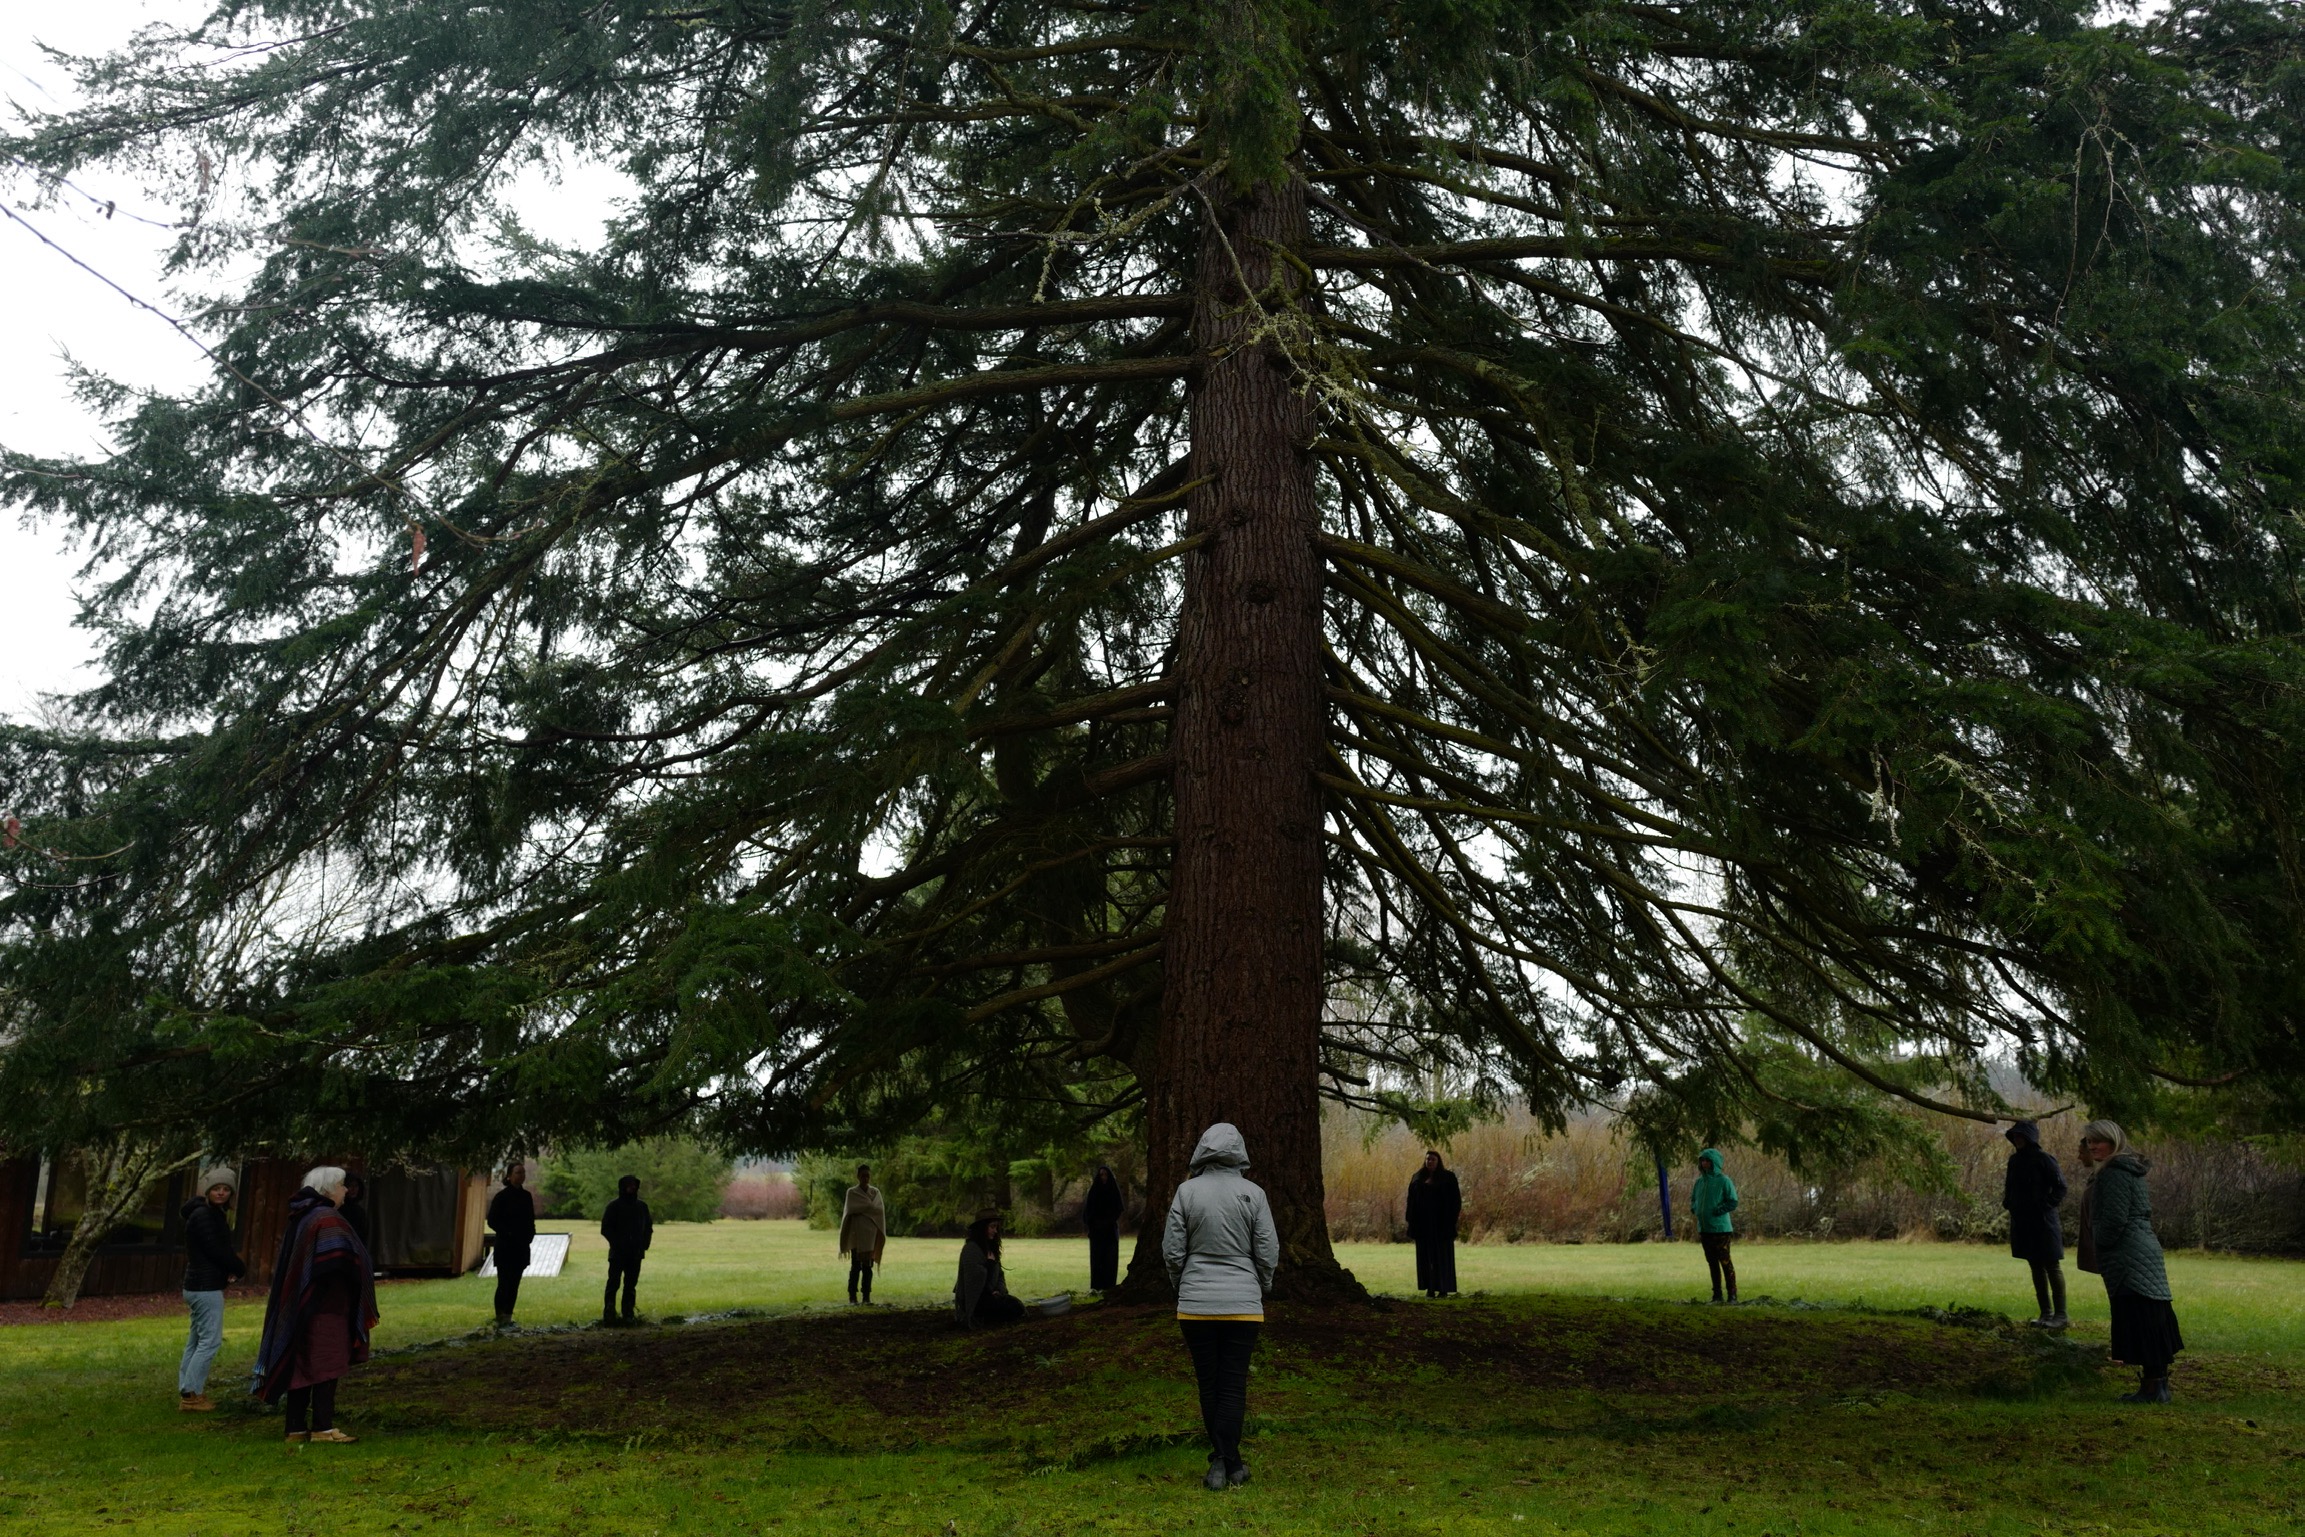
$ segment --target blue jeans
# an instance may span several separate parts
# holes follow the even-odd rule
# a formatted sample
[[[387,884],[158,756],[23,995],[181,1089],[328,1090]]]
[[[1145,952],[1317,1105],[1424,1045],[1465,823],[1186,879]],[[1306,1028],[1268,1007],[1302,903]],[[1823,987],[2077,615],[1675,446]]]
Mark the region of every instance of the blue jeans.
[[[180,1364],[179,1391],[183,1394],[203,1394],[213,1361],[221,1345],[225,1293],[218,1291],[183,1292],[190,1316],[189,1338]]]

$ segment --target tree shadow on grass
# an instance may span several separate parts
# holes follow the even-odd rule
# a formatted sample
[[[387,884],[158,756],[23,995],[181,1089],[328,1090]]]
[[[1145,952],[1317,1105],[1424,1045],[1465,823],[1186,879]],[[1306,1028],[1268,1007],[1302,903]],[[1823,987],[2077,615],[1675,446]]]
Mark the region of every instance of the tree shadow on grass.
[[[375,1362],[353,1387],[371,1423],[597,1440],[746,1441],[794,1450],[887,1452],[926,1445],[1022,1455],[1032,1467],[1075,1467],[1187,1443],[1198,1433],[1195,1392],[1172,1314],[1156,1307],[1102,1306],[995,1330],[959,1331],[944,1310],[871,1310],[625,1331],[579,1330],[412,1352]],[[1551,1428],[1638,1438],[1689,1428],[1759,1428],[1793,1405],[2052,1391],[2093,1377],[2103,1354],[1970,1317],[1905,1317],[1762,1308],[1708,1309],[1570,1298],[1517,1298],[1375,1308],[1355,1306],[1275,1312],[1260,1343],[1252,1398],[1259,1423],[1340,1425],[1360,1420],[1539,1435]]]

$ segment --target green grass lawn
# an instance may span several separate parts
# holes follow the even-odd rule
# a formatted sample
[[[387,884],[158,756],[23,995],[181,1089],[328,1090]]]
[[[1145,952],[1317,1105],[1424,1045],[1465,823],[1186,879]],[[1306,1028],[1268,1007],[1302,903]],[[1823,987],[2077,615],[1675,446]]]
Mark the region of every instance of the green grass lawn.
[[[2022,1336],[1895,1315],[1926,1306],[2030,1313],[2024,1266],[1993,1249],[1931,1244],[1748,1244],[1739,1259],[1746,1308],[1697,1308],[1705,1271],[1694,1245],[1476,1247],[1459,1251],[1466,1300],[1287,1319],[1276,1309],[1252,1390],[1252,1486],[1219,1498],[1199,1491],[1190,1375],[1167,1320],[1140,1310],[1088,1308],[1064,1320],[964,1336],[926,1313],[948,1296],[956,1243],[894,1241],[869,1315],[845,1308],[832,1237],[791,1222],[665,1226],[643,1277],[642,1311],[657,1319],[765,1309],[771,1315],[632,1331],[548,1330],[597,1317],[602,1246],[579,1228],[567,1275],[523,1287],[524,1337],[476,1341],[493,1285],[475,1278],[385,1285],[379,1360],[345,1383],[339,1415],[361,1444],[284,1450],[277,1421],[232,1399],[253,1352],[261,1308],[230,1307],[214,1417],[178,1416],[172,1407],[177,1318],[0,1329],[0,1526],[10,1531],[200,1534],[452,1532],[1429,1532],[1758,1534],[2109,1532],[2270,1533],[2305,1528],[2305,1264],[2180,1253],[2170,1263],[2187,1340],[2174,1407],[2147,1411],[2117,1405],[2127,1374],[2072,1369],[2104,1335],[2102,1287],[2074,1276],[2077,1351],[2041,1357]],[[1079,1240],[1010,1241],[1011,1287],[1032,1296],[1080,1286],[1087,1258]],[[1405,1246],[1348,1246],[1343,1259],[1374,1291],[1408,1293],[1413,1259]]]

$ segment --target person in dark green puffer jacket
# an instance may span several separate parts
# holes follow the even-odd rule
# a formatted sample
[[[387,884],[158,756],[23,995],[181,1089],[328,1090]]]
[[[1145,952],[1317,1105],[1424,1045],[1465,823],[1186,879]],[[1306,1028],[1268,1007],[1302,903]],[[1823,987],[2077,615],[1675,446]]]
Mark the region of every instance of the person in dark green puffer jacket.
[[[1692,1190],[1691,1210],[1696,1220],[1711,1279],[1713,1301],[1733,1303],[1738,1301],[1737,1280],[1732,1254],[1735,1228],[1732,1214],[1738,1206],[1737,1188],[1724,1172],[1720,1152],[1708,1147],[1697,1156],[1699,1175]]]
[[[2151,1164],[2143,1156],[2128,1150],[2125,1133],[2116,1123],[2096,1119],[2082,1128],[2082,1161],[2096,1171],[2087,1203],[2096,1265],[2107,1288],[2112,1314],[2110,1347],[2113,1358],[2140,1367],[2140,1386],[2124,1403],[2170,1403],[2169,1372],[2173,1357],[2184,1348],[2173,1306],[2162,1249],[2152,1227],[2150,1198],[2145,1182]]]

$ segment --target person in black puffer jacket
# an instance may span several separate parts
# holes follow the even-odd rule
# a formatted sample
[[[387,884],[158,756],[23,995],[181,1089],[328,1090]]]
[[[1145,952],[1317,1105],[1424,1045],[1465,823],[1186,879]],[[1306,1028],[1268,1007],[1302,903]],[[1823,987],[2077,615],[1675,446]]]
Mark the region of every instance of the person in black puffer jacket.
[[[221,1343],[225,1287],[245,1274],[246,1266],[235,1251],[232,1230],[226,1214],[236,1193],[237,1176],[230,1168],[218,1167],[202,1173],[202,1194],[182,1207],[187,1260],[182,1288],[190,1317],[189,1336],[179,1367],[179,1410],[186,1412],[207,1412],[215,1408],[204,1392],[210,1370]]]
[[[631,1325],[635,1320],[636,1286],[642,1260],[652,1241],[652,1219],[649,1207],[637,1197],[641,1181],[629,1174],[619,1180],[619,1195],[605,1207],[599,1229],[609,1248],[607,1285],[604,1294],[602,1324],[612,1326],[619,1321],[614,1309],[620,1280],[622,1285],[622,1324]]]

